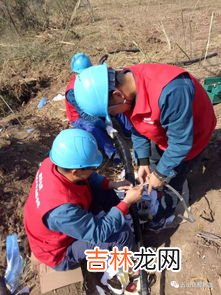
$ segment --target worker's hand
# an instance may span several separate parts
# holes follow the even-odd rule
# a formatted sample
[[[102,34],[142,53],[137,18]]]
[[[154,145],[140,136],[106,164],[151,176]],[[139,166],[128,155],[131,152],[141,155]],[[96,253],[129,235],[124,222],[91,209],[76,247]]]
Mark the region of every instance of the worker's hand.
[[[129,208],[132,204],[133,204],[140,200],[142,196],[143,188],[143,186],[142,185],[138,185],[130,189],[126,192],[126,195],[123,201],[128,205]]]
[[[164,185],[164,181],[163,181],[158,178],[157,177],[154,173],[152,173],[149,175],[148,184],[148,194],[150,194],[153,188],[160,188]]]
[[[147,165],[144,166],[139,166],[138,171],[138,179],[140,183],[140,184],[144,184],[146,181],[147,183],[151,172],[150,167]]]
[[[110,181],[109,184],[109,188],[112,189],[123,190],[127,190],[131,188],[132,187],[132,183],[127,180],[123,180],[125,181]]]

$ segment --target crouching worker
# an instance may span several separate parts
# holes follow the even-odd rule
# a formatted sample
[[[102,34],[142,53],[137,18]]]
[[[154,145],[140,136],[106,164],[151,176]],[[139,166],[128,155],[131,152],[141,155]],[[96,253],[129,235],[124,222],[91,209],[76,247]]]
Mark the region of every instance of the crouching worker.
[[[91,116],[87,114],[80,109],[76,103],[75,99],[74,88],[75,82],[77,75],[87,68],[91,67],[92,63],[90,57],[84,53],[77,53],[72,56],[71,62],[71,67],[72,75],[70,79],[66,88],[65,96],[65,100],[66,112],[67,118],[71,127],[77,128],[85,130],[89,132],[94,136],[97,141],[98,147],[101,152],[110,159],[113,159],[114,163],[118,164],[120,163],[120,159],[115,147],[114,146],[106,131],[105,120],[96,116]],[[121,119],[120,123],[123,124],[123,119]],[[130,128],[125,126],[124,128]]]
[[[127,214],[130,206],[141,198],[142,188],[139,186],[132,188],[129,185],[124,188],[128,189],[124,199],[120,201],[112,188],[122,188],[122,182],[113,182],[95,172],[102,162],[102,155],[98,149],[95,138],[89,133],[83,130],[77,129],[68,129],[60,132],[55,139],[52,146],[49,157],[43,161],[37,173],[24,208],[24,224],[31,250],[37,259],[44,264],[57,270],[64,271],[78,267],[81,261],[85,259],[85,255],[84,251],[98,246],[102,249],[111,250],[115,245],[120,251],[125,245],[132,251],[134,248],[134,237],[130,228],[125,222],[124,214]],[[97,216],[100,211],[104,211],[101,217]]]

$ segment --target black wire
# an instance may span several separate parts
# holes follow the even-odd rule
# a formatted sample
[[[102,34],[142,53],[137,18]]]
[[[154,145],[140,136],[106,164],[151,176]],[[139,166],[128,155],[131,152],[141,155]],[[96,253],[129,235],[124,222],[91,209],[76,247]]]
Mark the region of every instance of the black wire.
[[[119,128],[119,123],[113,118],[112,120],[114,128],[115,128],[119,131],[113,136],[115,136],[114,140],[117,148],[124,163],[125,173],[125,179],[129,181],[134,185],[135,185],[134,169],[133,169],[131,153],[129,148],[128,150],[128,146],[123,138],[122,134],[121,136],[122,131],[120,127]],[[138,251],[143,245],[143,241],[141,228],[138,215],[136,203],[130,207],[130,213],[132,217],[133,221],[134,231],[135,235],[135,239]],[[149,295],[150,291],[148,287],[148,278],[147,273],[145,270],[141,270],[141,295]]]

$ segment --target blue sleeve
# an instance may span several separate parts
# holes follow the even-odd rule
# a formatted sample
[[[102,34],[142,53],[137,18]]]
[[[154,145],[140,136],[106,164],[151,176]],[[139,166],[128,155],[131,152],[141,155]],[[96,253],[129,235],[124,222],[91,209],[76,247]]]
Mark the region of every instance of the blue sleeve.
[[[75,90],[71,89],[67,92],[66,91],[66,95],[65,93],[67,101],[75,107],[79,114],[83,113],[82,112],[80,108],[78,106],[75,99],[74,91]]]
[[[168,139],[168,147],[161,158],[156,168],[159,173],[166,176],[172,177],[176,174],[174,170],[184,159],[192,147],[193,141],[193,121],[192,106],[194,95],[194,87],[193,83],[187,74],[184,74],[175,79],[171,82],[164,88],[162,92],[159,100],[159,104],[161,111],[161,115],[160,119],[161,125],[165,128]]]
[[[132,125],[128,118],[127,117],[124,113],[120,113],[115,116],[115,117],[118,122],[120,125],[122,129],[122,130],[127,137],[131,136],[131,133]]]
[[[68,102],[74,106],[79,114],[80,114],[81,118],[82,118],[93,123],[97,127],[101,127],[99,128],[105,129],[106,125],[105,126],[105,121],[100,118],[92,116],[87,114],[81,110],[76,102],[75,96],[74,94],[74,90],[70,89],[66,94],[66,98]]]
[[[140,159],[149,158],[150,156],[150,140],[146,137],[142,135],[135,130],[136,129],[132,127],[131,132],[131,138],[133,145],[133,147],[136,159]]]
[[[85,240],[90,241],[95,243],[104,242],[112,235],[120,230],[124,224],[124,216],[118,208],[114,207],[107,213],[102,217],[96,217],[91,213],[85,210],[78,206],[74,206],[73,204],[68,203],[60,206],[51,211],[44,217],[44,221],[47,227],[52,230],[61,232],[78,240]]]

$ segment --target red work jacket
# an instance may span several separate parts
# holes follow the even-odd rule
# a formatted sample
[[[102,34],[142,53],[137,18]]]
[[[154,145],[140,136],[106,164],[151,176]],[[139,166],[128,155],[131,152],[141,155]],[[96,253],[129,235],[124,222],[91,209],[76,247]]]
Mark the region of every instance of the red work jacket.
[[[43,220],[44,215],[51,210],[65,203],[71,203],[79,206],[84,209],[88,209],[91,203],[92,195],[88,183],[85,185],[77,185],[71,182],[57,171],[55,166],[48,157],[42,163],[37,173],[24,208],[24,223],[31,250],[38,260],[51,267],[58,265],[64,258],[68,246],[73,243],[74,239],[60,232],[50,230],[44,225]]]
[[[162,150],[166,150],[168,145],[168,140],[165,129],[161,126],[160,119],[161,111],[159,105],[159,98],[164,87],[179,75],[185,73],[184,69],[175,66],[164,64],[140,64],[128,67],[128,69],[132,72],[135,79],[137,96],[135,106],[132,112],[127,114],[131,122],[137,131],[157,144]],[[193,116],[193,144],[191,149],[187,155],[186,160],[192,159],[200,153],[208,144],[216,124],[216,119],[212,105],[206,92],[200,83],[194,77],[189,74],[194,84],[195,91],[195,95],[192,106]]]
[[[65,102],[66,112],[67,118],[69,122],[75,122],[78,118],[79,120],[80,116],[76,109],[72,104],[67,101],[67,98],[65,98]],[[72,89],[74,88],[74,84],[76,79],[76,74],[73,74],[66,88],[65,95],[66,97],[67,92]]]

